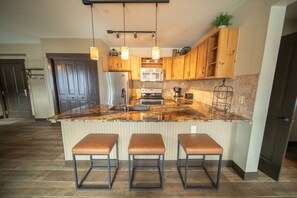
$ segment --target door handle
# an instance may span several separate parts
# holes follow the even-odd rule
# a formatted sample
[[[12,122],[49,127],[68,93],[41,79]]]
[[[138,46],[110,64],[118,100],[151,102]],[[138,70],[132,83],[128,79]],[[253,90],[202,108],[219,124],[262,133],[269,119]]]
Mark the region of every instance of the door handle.
[[[27,91],[28,90],[24,89],[24,94],[27,98],[28,93],[27,95]]]
[[[290,122],[290,119],[286,117],[282,117],[279,119],[283,122],[287,122],[286,123]]]

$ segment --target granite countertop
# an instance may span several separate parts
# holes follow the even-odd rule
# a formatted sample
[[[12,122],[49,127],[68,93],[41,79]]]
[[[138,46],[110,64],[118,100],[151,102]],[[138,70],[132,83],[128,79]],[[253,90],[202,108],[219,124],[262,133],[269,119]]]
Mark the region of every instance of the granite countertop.
[[[146,111],[129,111],[109,110],[113,106],[103,105],[99,105],[92,107],[88,107],[87,105],[73,109],[73,110],[62,113],[49,118],[48,120],[53,121],[57,121],[66,120],[70,121],[81,120],[109,121],[148,122],[157,122],[180,121],[230,121],[249,122],[250,120],[240,116],[234,114],[214,113],[209,110],[210,106],[203,103],[193,101],[189,100],[179,99],[176,101],[168,99],[164,100],[164,105],[150,105],[150,110]],[[139,105],[139,100],[135,99],[130,101],[130,105]]]

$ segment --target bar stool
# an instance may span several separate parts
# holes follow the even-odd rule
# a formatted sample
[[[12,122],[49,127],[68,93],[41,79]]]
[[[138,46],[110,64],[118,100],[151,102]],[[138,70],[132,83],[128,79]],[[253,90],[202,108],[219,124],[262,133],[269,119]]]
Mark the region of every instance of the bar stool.
[[[131,137],[130,142],[128,147],[129,169],[129,190],[149,190],[147,189],[155,190],[159,190],[157,189],[163,190],[164,186],[164,158],[165,148],[164,143],[160,134],[133,134]],[[159,177],[160,181],[160,186],[156,187],[133,187],[133,181],[136,167],[137,168],[153,168],[151,167],[158,168]],[[149,165],[151,166],[146,165],[146,166],[135,165],[134,161],[141,161],[139,160],[152,161],[156,161],[158,165],[154,166]],[[136,159],[137,155],[139,157],[144,155],[147,156],[158,156],[158,158],[156,159],[139,159],[141,158]],[[132,172],[131,170],[132,167]]]
[[[95,189],[102,190],[106,189],[111,190],[112,186],[118,170],[119,165],[118,154],[118,134],[89,134],[73,147],[72,150],[74,166],[74,170],[75,184],[77,190],[82,189]],[[88,187],[83,187],[83,183],[93,168],[107,168],[108,174],[108,187],[98,187],[94,186]],[[87,172],[78,184],[77,168],[76,157],[77,155],[86,156],[90,156],[90,166]],[[116,159],[110,159],[110,154],[113,149],[116,143]],[[95,166],[93,162],[97,162],[102,161],[107,162],[107,166]],[[93,156],[106,156],[106,159],[93,159]],[[114,176],[111,179],[111,168],[114,168],[115,170]],[[115,162],[115,165],[111,166],[111,161]]]
[[[184,187],[184,189],[201,189],[214,188],[219,189],[219,183],[221,171],[221,167],[223,148],[218,144],[211,138],[206,134],[178,134],[178,140],[177,163],[177,168]],[[188,186],[188,177],[189,167],[199,168],[203,169],[210,180],[213,186]],[[205,167],[205,157],[210,155],[213,156],[219,156],[218,167],[217,171],[216,182],[212,179],[209,173]],[[185,159],[179,159],[180,151],[180,145],[181,145],[186,155]],[[201,161],[201,165],[197,166],[189,166],[189,161],[196,161]],[[192,156],[202,156],[202,158],[196,159],[188,159]],[[183,177],[180,168],[182,167],[185,168],[185,176]],[[185,165],[181,167],[180,163],[181,161],[185,161]]]

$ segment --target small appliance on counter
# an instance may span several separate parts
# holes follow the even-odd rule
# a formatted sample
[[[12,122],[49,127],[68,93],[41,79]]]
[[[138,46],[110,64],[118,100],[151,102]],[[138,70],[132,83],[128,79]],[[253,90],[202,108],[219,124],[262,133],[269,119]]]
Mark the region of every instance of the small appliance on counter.
[[[162,96],[162,89],[150,89],[142,88],[141,91],[140,105],[152,105],[154,104],[159,105],[163,105],[164,103],[164,98]]]
[[[175,93],[174,96],[175,97],[182,97],[181,92],[181,87],[174,87],[173,89]]]
[[[193,99],[193,93],[186,93],[185,95],[185,99]]]

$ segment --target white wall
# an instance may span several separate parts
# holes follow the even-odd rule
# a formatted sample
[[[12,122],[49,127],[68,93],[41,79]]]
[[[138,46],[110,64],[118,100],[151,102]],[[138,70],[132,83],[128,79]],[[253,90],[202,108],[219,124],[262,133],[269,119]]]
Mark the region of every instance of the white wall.
[[[248,0],[243,5],[233,12],[234,17],[232,22],[234,27],[239,27],[240,30],[239,37],[237,58],[237,62],[235,68],[235,75],[255,74],[260,73],[260,78],[258,86],[253,116],[252,121],[252,125],[244,128],[245,133],[242,133],[242,130],[238,129],[236,136],[236,141],[240,141],[235,149],[237,151],[234,155],[235,162],[246,172],[257,172],[259,156],[261,147],[264,128],[269,100],[275,66],[279,43],[280,34],[282,25],[281,21],[283,20],[282,15],[274,16],[270,19],[270,11],[271,5],[278,1],[264,0],[260,1],[256,0]],[[275,24],[275,29],[268,28],[269,21],[270,20],[270,24]],[[267,29],[273,32],[268,33]],[[270,34],[274,34],[272,36],[268,37]]]
[[[25,59],[25,68],[43,68],[43,62],[41,58],[41,44],[0,44],[0,49],[1,59]],[[37,80],[30,79],[28,82],[29,91],[31,103],[32,113],[35,118],[47,118],[49,115],[49,107],[47,89],[45,83],[45,79],[41,79]]]

